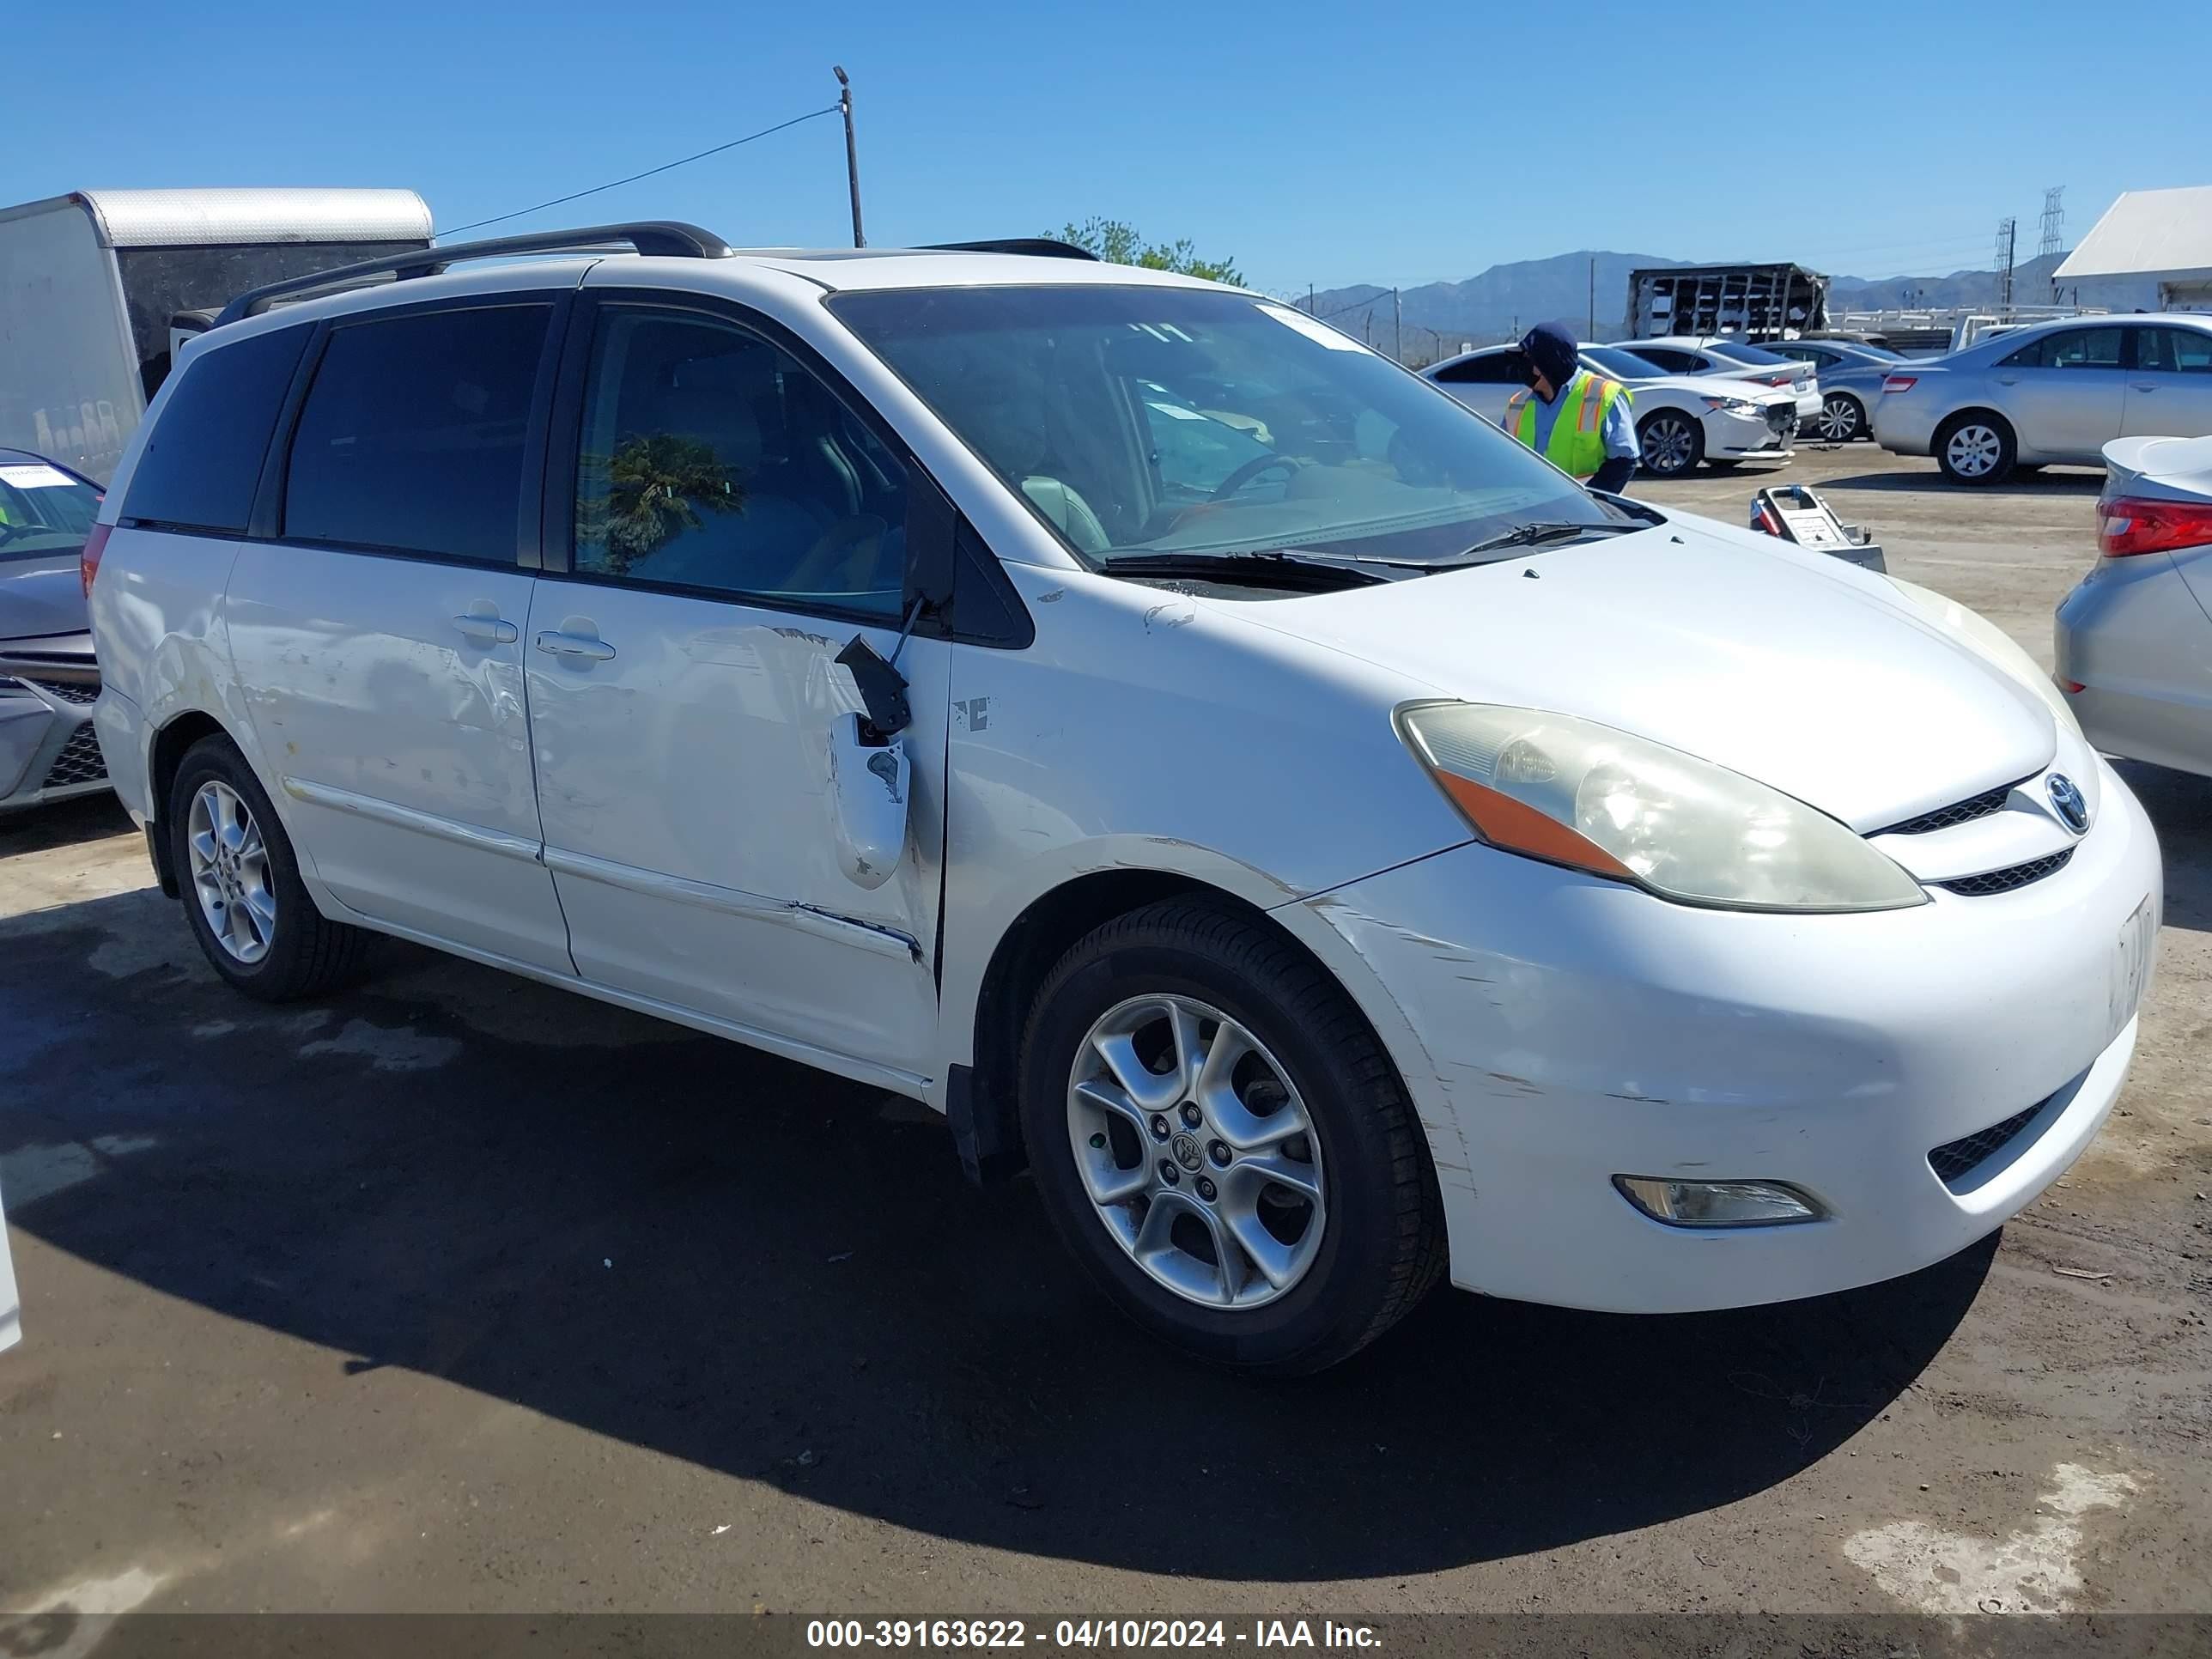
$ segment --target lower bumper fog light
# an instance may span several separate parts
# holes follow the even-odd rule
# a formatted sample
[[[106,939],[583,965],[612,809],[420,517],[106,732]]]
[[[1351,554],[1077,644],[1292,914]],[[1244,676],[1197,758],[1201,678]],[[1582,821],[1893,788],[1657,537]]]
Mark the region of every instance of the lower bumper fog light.
[[[1815,1199],[1788,1183],[1763,1181],[1686,1181],[1617,1174],[1612,1179],[1617,1189],[1644,1215],[1667,1224],[1687,1228],[1731,1228],[1779,1225],[1818,1220],[1826,1213]]]

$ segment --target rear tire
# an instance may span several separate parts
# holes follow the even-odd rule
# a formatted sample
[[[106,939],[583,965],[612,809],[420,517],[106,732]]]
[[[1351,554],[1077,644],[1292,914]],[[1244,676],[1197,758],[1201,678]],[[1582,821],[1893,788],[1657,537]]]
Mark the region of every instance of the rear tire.
[[[1868,420],[1865,410],[1856,398],[1845,392],[1826,394],[1821,410],[1814,420],[1814,430],[1823,442],[1849,443],[1867,434]]]
[[[1346,1358],[1404,1316],[1431,1287],[1445,1263],[1441,1206],[1424,1133],[1392,1063],[1355,1006],[1322,968],[1264,923],[1219,901],[1165,900],[1103,924],[1070,949],[1047,977],[1033,1002],[1022,1048],[1020,1112],[1030,1164],[1054,1230],[1111,1302],[1152,1335],[1200,1360],[1258,1375],[1288,1376],[1315,1372]]]
[[[356,977],[373,935],[322,916],[300,879],[295,856],[271,803],[237,748],[225,737],[210,735],[191,746],[179,766],[167,805],[172,859],[189,924],[210,965],[233,987],[258,999],[276,1003],[322,994]]]
[[[2002,482],[2015,468],[2016,442],[2012,428],[2002,417],[1988,411],[1966,411],[1949,417],[1937,429],[1930,447],[1940,468],[1949,481],[1971,487],[1984,487]]]
[[[1705,438],[1701,423],[1680,410],[1662,409],[1645,417],[1638,426],[1640,461],[1644,470],[1655,477],[1673,478],[1691,472],[1704,457]]]

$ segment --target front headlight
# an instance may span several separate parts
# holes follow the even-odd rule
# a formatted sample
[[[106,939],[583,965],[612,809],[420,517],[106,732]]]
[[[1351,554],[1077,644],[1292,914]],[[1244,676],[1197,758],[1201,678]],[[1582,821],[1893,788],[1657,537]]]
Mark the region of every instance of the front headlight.
[[[1691,904],[1765,911],[1854,912],[1904,908],[1928,902],[1924,890],[1900,866],[1837,820],[1746,776],[1615,729],[1568,716],[1496,705],[1430,702],[1401,706],[1396,719],[1405,742],[1480,836],[1503,848],[1644,887],[1661,896]]]
[[[1732,398],[1705,398],[1704,401],[1709,411],[1717,411],[1734,416],[1750,417],[1761,417],[1763,414],[1760,405],[1752,400]]]

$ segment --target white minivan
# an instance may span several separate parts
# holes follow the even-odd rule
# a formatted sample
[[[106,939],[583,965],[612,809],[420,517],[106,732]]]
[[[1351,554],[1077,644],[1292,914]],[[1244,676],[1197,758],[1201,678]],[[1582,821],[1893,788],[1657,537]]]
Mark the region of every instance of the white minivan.
[[[2152,828],[2032,663],[1990,625],[1931,594],[1749,532],[1588,492],[1428,383],[1300,313],[1257,295],[1038,246],[738,254],[696,228],[655,223],[452,247],[244,295],[185,358],[125,459],[84,560],[105,684],[95,717],[115,784],[215,969],[258,997],[327,994],[388,933],[732,1038],[937,1107],[978,1179],[1028,1170],[1056,1228],[1115,1304],[1192,1354],[1261,1372],[1307,1371],[1346,1357],[1403,1316],[1441,1273],[1471,1291],[1600,1310],[1684,1311],[1803,1297],[1915,1270],[1989,1232],[2064,1171],[2098,1129],[2129,1067],[2162,888]]]

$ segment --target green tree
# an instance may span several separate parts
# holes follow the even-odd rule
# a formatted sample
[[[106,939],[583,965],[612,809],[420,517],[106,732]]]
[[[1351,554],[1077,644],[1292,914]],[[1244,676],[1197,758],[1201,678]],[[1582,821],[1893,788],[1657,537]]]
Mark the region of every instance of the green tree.
[[[1045,234],[1087,250],[1104,261],[1152,269],[1170,270],[1233,285],[1242,286],[1243,279],[1231,258],[1212,260],[1199,258],[1192,240],[1186,237],[1172,243],[1146,244],[1133,227],[1126,222],[1094,216],[1079,226],[1071,222],[1059,232]]]
[[[581,459],[582,481],[578,526],[579,545],[603,549],[604,568],[622,574],[686,531],[702,527],[701,508],[714,514],[738,510],[744,504],[744,490],[708,445],[665,433],[623,438],[611,457],[586,454]]]

